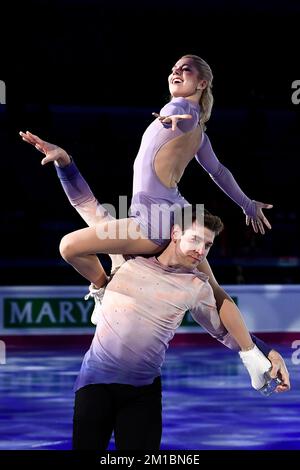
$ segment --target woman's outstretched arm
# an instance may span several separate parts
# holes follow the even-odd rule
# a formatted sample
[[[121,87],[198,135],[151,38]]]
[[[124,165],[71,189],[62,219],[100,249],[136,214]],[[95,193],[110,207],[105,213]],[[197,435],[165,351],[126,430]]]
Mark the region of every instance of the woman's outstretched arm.
[[[271,226],[268,220],[263,213],[262,209],[269,209],[273,207],[271,204],[267,204],[252,200],[243,192],[237,183],[232,174],[225,166],[220,163],[213,150],[208,136],[204,133],[202,143],[196,155],[196,159],[201,166],[208,172],[214,181],[228,196],[242,208],[246,216],[246,224],[249,225],[251,221],[253,229],[257,234],[259,230],[263,235],[265,233],[264,226],[271,230]]]
[[[32,145],[44,155],[41,164],[44,165],[48,163],[53,162],[64,191],[70,203],[77,211],[87,225],[91,227],[95,226],[99,223],[115,219],[98,201],[95,197],[88,184],[82,176],[73,160],[65,150],[55,145],[41,139],[28,131],[25,133],[20,131],[20,135],[24,141]],[[110,255],[112,263],[112,271],[118,268],[125,260],[122,255]]]
[[[53,162],[64,191],[67,196],[70,203],[78,212],[88,226],[95,226],[103,217],[103,221],[112,220],[113,218],[99,203],[92,192],[89,186],[82,176],[73,160],[65,150],[55,145],[45,141],[27,131],[26,133],[20,132],[22,139],[26,142],[32,145],[45,155],[41,162],[42,165]]]

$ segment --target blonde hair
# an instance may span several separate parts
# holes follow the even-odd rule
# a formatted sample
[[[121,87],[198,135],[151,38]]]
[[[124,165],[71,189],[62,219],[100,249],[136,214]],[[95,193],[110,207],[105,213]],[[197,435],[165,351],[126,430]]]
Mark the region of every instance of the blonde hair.
[[[212,108],[214,100],[212,92],[212,86],[213,76],[212,71],[210,67],[207,62],[198,56],[192,54],[188,54],[181,57],[183,58],[190,58],[193,60],[194,64],[198,71],[200,79],[207,81],[207,86],[202,92],[199,102],[201,109],[200,124],[204,132],[206,128],[205,124],[209,119],[211,115]]]

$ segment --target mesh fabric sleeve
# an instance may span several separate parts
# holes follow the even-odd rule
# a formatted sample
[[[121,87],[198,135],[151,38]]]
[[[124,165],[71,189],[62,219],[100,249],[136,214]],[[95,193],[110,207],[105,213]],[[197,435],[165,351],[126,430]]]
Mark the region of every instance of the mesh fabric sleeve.
[[[75,163],[72,158],[71,163],[64,167],[59,167],[55,164],[56,171],[64,191],[67,196],[70,203],[77,211],[86,223],[89,226],[93,226],[98,222],[106,220],[112,220],[113,218],[103,206],[102,207],[95,197],[89,186],[79,171]]]
[[[160,116],[168,116],[177,115],[190,114],[193,118],[179,120],[177,123],[177,128],[184,133],[189,131],[193,129],[197,123],[199,119],[199,115],[194,110],[189,107],[187,100],[180,102],[175,102],[177,103],[171,102],[167,103],[160,111]],[[162,126],[167,129],[171,129],[173,123],[165,123],[161,122]]]
[[[248,197],[246,196],[237,183],[232,174],[225,166],[221,164],[213,150],[208,136],[204,133],[203,137],[203,141],[195,157],[197,161],[210,175],[213,180],[223,191],[226,194],[237,204],[242,208],[245,214],[256,219],[256,203]]]
[[[89,186],[79,171],[75,163],[72,159],[70,164],[62,168],[55,165],[56,171],[64,191],[67,196],[69,201],[89,227],[94,226],[98,223],[114,220],[114,218],[105,207],[101,205],[95,197]],[[112,263],[112,271],[115,270],[124,263],[125,259],[122,255],[110,254],[110,256]]]

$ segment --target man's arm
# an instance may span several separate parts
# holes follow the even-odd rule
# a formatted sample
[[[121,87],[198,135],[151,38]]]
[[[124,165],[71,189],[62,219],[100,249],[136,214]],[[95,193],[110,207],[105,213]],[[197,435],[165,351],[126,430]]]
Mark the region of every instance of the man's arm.
[[[263,354],[268,358],[271,363],[272,367],[270,374],[272,378],[279,377],[282,383],[276,387],[276,392],[282,392],[290,389],[290,385],[289,374],[284,360],[280,354],[254,335],[249,332],[246,326],[240,311],[229,295],[225,291],[218,283],[210,267],[207,259],[198,266],[198,271],[206,273],[209,277],[209,282],[213,290],[220,319],[224,329],[224,333],[219,325],[219,338],[213,330],[214,326],[218,325],[218,321],[211,322],[210,329],[206,328],[209,333],[220,341],[226,346],[232,349],[236,349],[235,345],[238,344],[242,351],[247,351],[252,349],[254,343]],[[247,347],[250,341],[253,341],[252,346]],[[226,329],[228,332],[226,335]]]
[[[278,391],[287,391],[290,387],[288,373],[283,358],[275,351],[270,349],[265,343],[261,342],[265,347],[265,351],[252,343],[251,348],[240,350],[239,354],[250,376],[252,385],[257,390],[261,389],[265,384],[265,373],[269,371],[272,366],[271,374],[272,378],[278,376],[283,382],[275,388]],[[217,310],[211,286],[207,283],[205,283],[199,291],[199,296],[195,304],[190,310],[190,312],[195,321],[201,326],[213,337],[229,348],[238,351],[240,347],[235,338],[231,333],[227,331],[223,323]],[[238,332],[238,328],[234,324],[234,320],[232,320],[231,325],[234,326],[233,330]],[[258,339],[253,336],[253,340]],[[246,328],[244,324],[243,328]]]
[[[245,323],[240,311],[232,299],[218,283],[207,260],[205,260],[197,267],[199,271],[204,273],[209,276],[209,282],[212,288],[220,318],[227,331],[233,336],[242,350],[248,350],[252,348],[254,342],[261,350],[267,356],[271,349],[263,342],[254,336],[250,334]]]
[[[227,347],[234,350],[240,350],[240,346],[235,336],[228,331],[222,322],[216,306],[216,304],[212,289],[208,282],[204,282],[202,286],[199,289],[198,295],[193,306],[190,307],[190,312],[194,320],[213,337],[224,344]],[[254,346],[250,337],[251,348]]]

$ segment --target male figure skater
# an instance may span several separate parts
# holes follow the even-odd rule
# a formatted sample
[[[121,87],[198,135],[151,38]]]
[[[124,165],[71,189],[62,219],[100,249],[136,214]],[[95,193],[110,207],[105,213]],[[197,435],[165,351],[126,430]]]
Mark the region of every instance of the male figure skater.
[[[174,224],[171,242],[159,256],[150,258],[136,257],[125,262],[118,270],[107,287],[102,302],[102,310],[91,346],[85,356],[75,385],[76,395],[75,399],[73,449],[106,449],[113,430],[117,449],[124,450],[159,450],[161,435],[161,367],[169,344],[188,309],[194,319],[214,337],[232,349],[240,349],[234,337],[226,330],[219,317],[212,289],[208,281],[208,277],[196,268],[206,256],[216,236],[223,227],[221,220],[206,211],[200,221],[193,211],[191,224],[185,226]],[[250,334],[250,346],[240,353],[251,377],[253,388],[260,389],[264,384],[264,374],[272,365],[264,354],[273,356],[269,347]],[[273,351],[279,361],[273,369],[272,374],[279,372],[282,384],[277,387],[282,391],[289,390],[288,374],[282,358]]]

